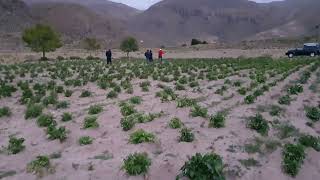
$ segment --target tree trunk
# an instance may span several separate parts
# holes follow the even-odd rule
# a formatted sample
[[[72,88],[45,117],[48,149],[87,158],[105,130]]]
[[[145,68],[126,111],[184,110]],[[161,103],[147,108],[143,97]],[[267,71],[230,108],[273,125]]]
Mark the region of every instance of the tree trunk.
[[[42,58],[43,60],[46,59],[45,54],[45,50],[43,50],[42,53],[43,54]]]

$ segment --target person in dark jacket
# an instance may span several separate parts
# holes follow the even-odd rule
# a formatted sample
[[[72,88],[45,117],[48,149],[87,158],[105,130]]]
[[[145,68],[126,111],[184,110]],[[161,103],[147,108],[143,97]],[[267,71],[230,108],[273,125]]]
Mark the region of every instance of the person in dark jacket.
[[[107,51],[106,52],[107,64],[112,64],[112,53],[110,49]]]
[[[145,55],[147,63],[150,61],[150,51],[148,49],[145,53]]]
[[[149,50],[149,62],[153,62],[153,54],[152,50]]]

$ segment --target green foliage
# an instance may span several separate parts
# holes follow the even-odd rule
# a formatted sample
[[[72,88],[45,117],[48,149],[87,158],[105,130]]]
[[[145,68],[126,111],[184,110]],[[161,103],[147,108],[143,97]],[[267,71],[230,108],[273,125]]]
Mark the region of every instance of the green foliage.
[[[54,118],[51,114],[42,114],[39,118],[38,116],[37,123],[39,127],[47,127],[51,125],[56,125],[56,121],[55,123]]]
[[[42,113],[43,107],[41,105],[37,104],[31,104],[27,106],[27,109],[25,113],[25,119],[35,118],[41,115]]]
[[[137,96],[130,98],[130,102],[133,104],[141,104],[142,100],[141,97]]]
[[[50,161],[48,157],[46,156],[37,156],[36,160],[32,161],[29,164],[28,162],[27,168],[27,172],[32,173],[38,174],[39,175],[43,174],[44,169],[45,170],[48,170],[50,167]]]
[[[282,108],[276,105],[273,105],[269,108],[271,108],[269,114],[272,116],[279,116],[283,110]]]
[[[222,113],[220,112],[215,115],[212,115],[209,122],[209,127],[220,128],[225,127],[225,115]]]
[[[57,109],[65,109],[69,107],[69,103],[66,101],[60,101],[62,102],[58,102],[56,106]]]
[[[256,116],[252,117],[249,118],[247,126],[252,129],[255,130],[262,135],[268,135],[269,127],[268,123],[263,117],[261,114],[257,114]]]
[[[292,99],[289,95],[285,95],[285,96],[280,97],[278,101],[279,104],[286,105],[290,105],[292,100]]]
[[[259,162],[256,160],[252,158],[247,158],[249,159],[243,159],[239,160],[240,163],[247,168],[257,166],[261,166]]]
[[[181,108],[186,107],[190,107],[196,105],[196,101],[194,99],[190,99],[185,97],[183,98],[181,98],[177,100],[177,107]]]
[[[277,131],[277,136],[281,139],[286,139],[286,138],[298,136],[300,134],[298,129],[294,126],[290,124],[287,122],[288,123],[284,123],[277,125],[275,125],[275,129],[276,128],[278,132]]]
[[[91,128],[98,128],[99,126],[98,122],[97,121],[97,117],[93,116],[89,116],[84,119],[84,123],[83,127],[84,129]]]
[[[137,144],[138,144],[146,142],[154,142],[155,136],[154,134],[150,133],[147,132],[141,129],[140,129],[136,131],[130,135],[130,140],[129,138],[130,143]]]
[[[303,92],[303,86],[298,84],[296,84],[294,85],[289,87],[287,90],[290,95],[296,95]]]
[[[24,150],[25,149],[25,145],[24,147],[23,143],[25,140],[24,138],[20,138],[10,137],[9,142],[8,148],[7,148],[10,154],[16,154]]]
[[[179,118],[175,117],[176,118],[172,118],[169,123],[169,127],[173,129],[177,129],[182,127],[184,125]]]
[[[48,139],[52,140],[59,139],[61,143],[62,142],[67,138],[67,132],[65,128],[66,127],[61,127],[57,128],[56,125],[52,124],[47,127],[47,131]]]
[[[62,44],[58,35],[52,30],[50,26],[48,26],[39,24],[31,28],[27,29],[23,32],[23,36],[22,38],[25,43],[27,43],[28,47],[30,47],[33,51],[38,52],[42,52],[43,54],[43,58],[45,58],[45,52],[55,51],[56,49],[61,47],[63,45]]]
[[[243,87],[239,89],[238,88],[238,93],[241,95],[246,95],[247,91],[247,89]]]
[[[112,98],[117,98],[118,94],[116,91],[113,90],[111,91],[107,94],[107,98],[114,99]]]
[[[161,91],[156,93],[156,96],[161,98],[161,101],[164,102],[169,101],[176,100],[177,96],[173,90],[171,88],[167,87],[165,89]]]
[[[129,53],[132,52],[138,51],[139,49],[138,43],[136,39],[132,37],[128,37],[126,38],[121,42],[120,49],[125,52],[127,53],[127,57],[129,57]]]
[[[283,161],[282,160],[282,165],[284,172],[294,177],[298,174],[299,170],[301,167],[303,163],[306,156],[305,151],[304,153],[304,148],[302,145],[298,144],[297,145],[291,144],[286,144],[283,149],[282,155]]]
[[[131,129],[135,126],[135,122],[136,123],[134,118],[132,117],[134,116],[127,116],[123,118],[122,118],[120,122],[121,126],[124,131],[127,131]]]
[[[93,105],[89,107],[89,109],[88,113],[91,115],[93,115],[101,113],[103,111],[103,107],[100,105]]]
[[[71,97],[73,93],[74,92],[70,90],[66,90],[65,93],[65,97]]]
[[[320,137],[316,137],[309,135],[302,135],[299,139],[299,141],[303,146],[308,147],[312,147],[314,150],[319,151],[320,151]]]
[[[306,115],[307,117],[314,122],[316,122],[320,120],[320,108],[316,107],[308,107],[305,109]]]
[[[193,134],[191,129],[186,128],[182,128],[180,131],[180,135],[179,140],[181,142],[192,142],[195,138],[194,134]]]
[[[81,137],[80,137],[78,141],[80,145],[87,145],[92,144],[93,140],[94,139],[89,136],[83,136]]]
[[[48,106],[49,104],[53,105],[57,103],[58,103],[58,96],[56,92],[52,91],[51,93],[50,91],[50,95],[46,97],[42,100],[42,104],[45,106]]]
[[[121,110],[120,110],[122,115],[124,116],[128,116],[133,114],[137,112],[134,108],[134,106],[127,103],[123,103],[121,106]]]
[[[72,114],[67,112],[66,112],[64,113],[63,113],[61,117],[61,121],[65,122],[73,120],[72,119]]]
[[[86,97],[90,97],[92,94],[90,91],[86,90],[87,91],[83,91],[80,96],[82,98]]]
[[[253,104],[256,99],[256,97],[252,95],[249,95],[245,97],[244,102],[247,104]]]
[[[10,111],[9,107],[4,107],[0,108],[0,118],[5,117],[3,116],[9,117],[11,115],[11,111]]]
[[[136,176],[134,175],[146,174],[151,164],[151,160],[148,156],[147,153],[133,153],[135,154],[131,154],[124,159],[124,164],[122,167],[126,172],[127,174]]]
[[[203,118],[207,117],[207,112],[209,111],[205,108],[202,108],[202,107],[198,105],[194,105],[191,110],[190,116],[191,115],[193,117],[205,117]]]
[[[187,177],[191,180],[225,180],[225,177],[223,173],[224,165],[222,159],[219,155],[215,154],[208,154],[202,155],[198,153],[193,156],[183,165],[181,169],[181,174],[175,179],[179,179],[181,177]]]
[[[84,46],[84,48],[88,51],[95,51],[100,49],[101,47],[98,41],[96,40],[98,39],[92,38],[86,38],[83,40]]]

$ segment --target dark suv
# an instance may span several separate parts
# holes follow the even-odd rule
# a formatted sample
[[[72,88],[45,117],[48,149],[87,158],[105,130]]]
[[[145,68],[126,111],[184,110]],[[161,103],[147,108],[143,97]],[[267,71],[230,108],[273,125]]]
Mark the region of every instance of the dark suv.
[[[306,43],[308,44],[304,44],[303,48],[298,48],[293,50],[289,50],[286,54],[289,58],[291,58],[295,56],[309,56],[313,57],[317,55],[320,55],[320,44],[318,43]]]

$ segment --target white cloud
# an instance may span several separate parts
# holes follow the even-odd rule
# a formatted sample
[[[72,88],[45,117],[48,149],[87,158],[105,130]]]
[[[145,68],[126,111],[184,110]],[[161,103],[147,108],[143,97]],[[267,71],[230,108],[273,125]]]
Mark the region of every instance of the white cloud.
[[[118,2],[129,5],[130,6],[135,7],[135,8],[143,10],[148,8],[152,5],[162,0],[109,0],[111,1]],[[264,3],[274,1],[282,1],[280,0],[251,0],[253,1],[261,3]]]

